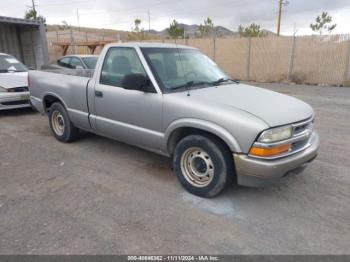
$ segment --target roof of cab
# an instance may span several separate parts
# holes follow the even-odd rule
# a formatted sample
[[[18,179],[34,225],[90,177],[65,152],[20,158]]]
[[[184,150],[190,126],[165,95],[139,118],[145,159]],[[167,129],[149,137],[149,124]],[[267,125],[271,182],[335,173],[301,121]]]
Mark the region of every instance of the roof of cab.
[[[192,49],[196,49],[196,48],[189,46],[181,45],[166,43],[154,43],[136,42],[129,42],[125,43],[111,43],[107,45],[110,47],[115,47],[119,46],[124,47],[131,47],[148,48],[181,48]]]

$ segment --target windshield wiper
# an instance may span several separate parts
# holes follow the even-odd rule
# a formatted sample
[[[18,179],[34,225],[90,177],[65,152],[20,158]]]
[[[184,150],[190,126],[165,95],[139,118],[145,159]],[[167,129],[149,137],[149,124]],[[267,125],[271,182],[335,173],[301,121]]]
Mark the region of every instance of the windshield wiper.
[[[179,89],[184,88],[190,89],[191,87],[203,85],[210,85],[213,83],[211,82],[207,82],[203,81],[199,82],[190,81],[186,83],[178,86],[172,87],[171,90],[175,90]]]
[[[239,81],[231,79],[227,79],[221,78],[219,79],[211,82],[203,81],[198,82],[190,81],[184,84],[177,86],[171,88],[171,90],[175,90],[185,88],[188,90],[192,87],[196,86],[205,85],[213,86],[217,86],[221,83],[230,82],[228,81],[234,82],[238,84],[239,82]]]
[[[239,81],[227,78],[228,79],[222,78],[219,79],[210,83],[215,86],[216,86],[222,83],[228,82],[230,81],[238,84],[239,82]]]

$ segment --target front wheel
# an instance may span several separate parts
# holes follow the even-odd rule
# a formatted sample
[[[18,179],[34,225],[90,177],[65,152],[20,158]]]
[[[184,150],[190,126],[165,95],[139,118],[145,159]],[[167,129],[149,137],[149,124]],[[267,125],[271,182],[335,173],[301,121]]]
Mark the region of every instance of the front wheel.
[[[68,114],[66,110],[61,103],[56,102],[50,107],[49,112],[49,119],[50,127],[54,135],[59,141],[67,143],[74,141],[78,137],[79,133],[79,129],[74,126],[70,120]]]
[[[203,135],[191,135],[182,139],[176,146],[173,160],[174,170],[177,177],[181,184],[191,193],[203,197],[213,197],[222,192],[233,176],[234,172],[232,155],[226,146],[221,141],[214,137]]]

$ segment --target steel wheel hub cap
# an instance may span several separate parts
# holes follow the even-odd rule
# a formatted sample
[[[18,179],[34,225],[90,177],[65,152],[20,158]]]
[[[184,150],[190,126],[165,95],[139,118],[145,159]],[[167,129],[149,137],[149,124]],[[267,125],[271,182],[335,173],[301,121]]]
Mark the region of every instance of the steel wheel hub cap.
[[[193,147],[186,150],[183,154],[181,158],[181,167],[182,173],[188,182],[192,185],[198,187],[204,187],[209,185],[212,180],[214,176],[214,166],[211,158],[208,153],[203,150],[204,149],[198,148]]]
[[[58,136],[62,136],[64,132],[65,126],[65,122],[63,117],[59,111],[54,111],[52,115],[52,126],[54,131]]]

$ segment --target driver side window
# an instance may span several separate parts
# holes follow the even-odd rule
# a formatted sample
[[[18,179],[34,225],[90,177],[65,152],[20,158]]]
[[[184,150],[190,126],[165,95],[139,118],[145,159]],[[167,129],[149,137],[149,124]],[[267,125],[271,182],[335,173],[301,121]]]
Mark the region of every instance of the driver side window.
[[[119,87],[123,87],[122,83],[125,76],[131,74],[142,74],[146,76],[146,73],[136,52],[135,48],[119,47],[111,47],[108,51],[105,57],[101,72],[100,81],[101,84],[114,86]]]

